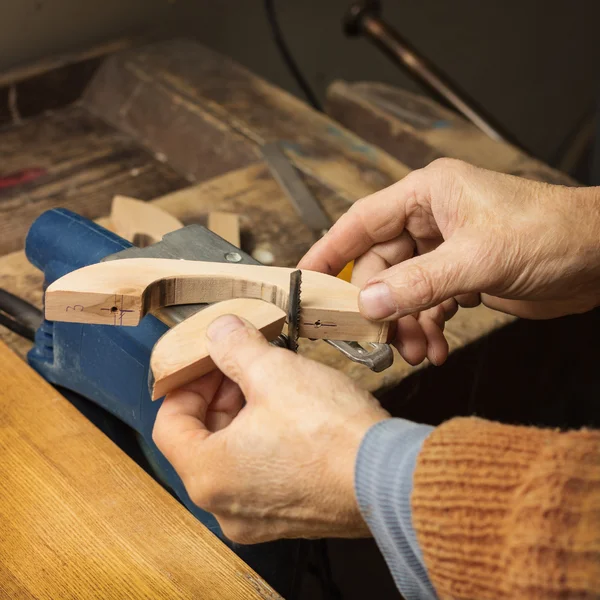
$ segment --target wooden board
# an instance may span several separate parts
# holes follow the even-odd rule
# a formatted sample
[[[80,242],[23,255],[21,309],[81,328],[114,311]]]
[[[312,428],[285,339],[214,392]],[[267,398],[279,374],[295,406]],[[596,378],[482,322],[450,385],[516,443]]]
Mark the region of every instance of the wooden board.
[[[436,158],[445,157],[458,158],[485,168],[547,182],[565,185],[576,185],[575,181],[565,174],[528,155],[517,148],[506,143],[491,139],[456,113],[443,107],[431,99],[387,84],[371,82],[348,83],[344,81],[337,81],[328,86],[326,108],[328,114],[369,142],[376,145],[414,169],[421,168]]]
[[[207,228],[236,247],[240,248],[240,236],[239,215],[220,211],[214,211],[209,213],[207,223]]]
[[[94,264],[71,272],[56,280],[47,288],[45,296],[45,318],[54,321],[122,326],[136,326],[144,315],[164,307],[183,304],[213,303],[236,298],[253,298],[271,302],[287,312],[290,299],[290,277],[293,270],[289,268],[157,258],[132,258]],[[312,271],[302,271],[302,309],[298,335],[307,338],[382,343],[388,341],[390,322],[370,322],[360,314],[358,306],[359,287],[335,277]]]
[[[0,176],[27,169],[40,169],[44,174],[33,180],[10,188],[0,189],[0,255],[23,248],[26,234],[33,220],[44,211],[57,206],[68,208],[90,218],[108,214],[113,197],[117,193],[146,200],[185,186],[187,182],[167,165],[157,160],[137,143],[78,106],[72,106],[58,112],[40,116],[0,132]]]
[[[207,350],[206,329],[219,316],[230,314],[241,316],[254,325],[270,341],[276,338],[281,332],[286,319],[286,313],[273,304],[258,299],[233,299],[215,303],[172,328],[158,340],[153,349],[150,366],[154,377],[153,401],[178,388],[189,383],[213,370],[215,366]]]
[[[160,241],[164,235],[183,227],[182,223],[178,219],[154,204],[123,196],[117,195],[112,202],[110,218],[110,229],[120,236],[138,246],[146,246]]]
[[[0,341],[0,415],[0,597],[14,599],[89,599],[124,598],[131,599],[273,600],[279,597],[265,582],[110,441]]]
[[[279,140],[289,158],[302,173],[350,202],[393,183],[410,172],[409,168],[322,114],[310,108],[302,101],[260,78],[230,59],[189,40],[171,40],[114,55],[106,61],[84,96],[83,101],[92,111],[156,152],[161,152],[173,167],[190,178],[202,181],[231,169],[243,167],[261,161],[260,147],[264,142]]]

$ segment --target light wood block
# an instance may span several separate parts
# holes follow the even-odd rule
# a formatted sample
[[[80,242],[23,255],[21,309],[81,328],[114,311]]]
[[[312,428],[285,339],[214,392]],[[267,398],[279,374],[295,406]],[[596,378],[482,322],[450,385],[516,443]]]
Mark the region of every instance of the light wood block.
[[[153,400],[159,399],[166,394],[214,370],[215,366],[208,353],[206,331],[209,325],[220,316],[230,314],[242,316],[260,330],[269,341],[273,340],[281,333],[286,317],[285,312],[273,304],[262,300],[250,299],[233,299],[216,303],[199,312],[171,329],[159,339],[154,347],[151,358],[151,367],[154,377]]]
[[[233,213],[214,211],[208,214],[207,227],[208,229],[233,245],[240,248],[240,230],[239,215]]]

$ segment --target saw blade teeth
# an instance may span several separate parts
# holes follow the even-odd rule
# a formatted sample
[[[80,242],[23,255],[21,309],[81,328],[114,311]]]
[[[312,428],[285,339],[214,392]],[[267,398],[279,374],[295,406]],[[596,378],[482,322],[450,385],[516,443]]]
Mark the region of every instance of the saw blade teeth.
[[[301,290],[302,274],[301,270],[296,270],[290,274],[290,288],[288,312],[288,332],[290,349],[295,352],[298,348],[298,343],[300,323],[301,299]]]

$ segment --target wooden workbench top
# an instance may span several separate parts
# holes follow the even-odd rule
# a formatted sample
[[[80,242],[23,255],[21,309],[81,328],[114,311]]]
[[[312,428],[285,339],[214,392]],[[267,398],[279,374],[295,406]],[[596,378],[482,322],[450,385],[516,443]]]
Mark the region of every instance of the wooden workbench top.
[[[17,356],[0,341],[0,540],[0,597],[48,599],[182,599],[223,600],[274,599],[280,597],[254,572]]]
[[[42,276],[19,252],[30,224],[42,211],[60,205],[93,219],[107,215],[113,195],[122,194],[146,200],[154,199],[159,206],[186,224],[205,223],[209,212],[224,211],[241,215],[242,249],[250,253],[258,247],[272,254],[275,266],[293,267],[315,240],[261,158],[260,145],[266,141],[280,140],[286,152],[332,220],[336,220],[357,199],[399,180],[411,170],[404,164],[344,128],[330,118],[215,52],[189,41],[174,40],[120,53],[106,59],[79,104],[0,130],[0,157],[7,172],[42,167],[44,176],[0,191],[0,256],[0,286],[41,306]],[[302,340],[301,353],[343,371],[371,392],[384,393],[416,370],[398,357],[393,367],[379,374],[350,361],[327,344]],[[460,312],[447,326],[446,333],[452,352],[509,323],[512,319],[484,307]],[[0,337],[23,357],[31,344],[0,327]],[[182,175],[196,184],[186,188]]]

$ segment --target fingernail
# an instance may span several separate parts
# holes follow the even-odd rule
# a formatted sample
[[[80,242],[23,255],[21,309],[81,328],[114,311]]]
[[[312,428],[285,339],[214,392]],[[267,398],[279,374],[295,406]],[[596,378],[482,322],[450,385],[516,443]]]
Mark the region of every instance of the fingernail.
[[[208,328],[206,334],[210,341],[217,342],[225,338],[237,329],[244,327],[244,323],[235,315],[223,315],[211,323]]]
[[[359,299],[361,310],[366,317],[373,320],[382,319],[388,317],[396,312],[396,305],[394,301],[390,290],[387,284],[381,282],[369,286],[360,292]]]

